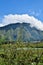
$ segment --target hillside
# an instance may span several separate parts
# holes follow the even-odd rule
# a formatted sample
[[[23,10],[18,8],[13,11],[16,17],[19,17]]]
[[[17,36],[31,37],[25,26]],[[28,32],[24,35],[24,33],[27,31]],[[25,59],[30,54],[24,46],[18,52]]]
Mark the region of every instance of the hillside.
[[[0,27],[0,40],[9,41],[21,41],[25,42],[38,41],[43,41],[43,31],[41,31],[35,28],[36,27],[31,27],[29,23],[17,23],[13,24],[10,24],[3,27]]]

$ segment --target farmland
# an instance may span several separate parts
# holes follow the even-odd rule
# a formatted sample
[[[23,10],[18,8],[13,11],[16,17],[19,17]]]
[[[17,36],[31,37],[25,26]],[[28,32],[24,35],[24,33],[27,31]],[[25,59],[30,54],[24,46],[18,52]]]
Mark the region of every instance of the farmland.
[[[43,65],[43,42],[34,43],[30,43],[18,42],[14,42],[16,43],[11,44],[13,43],[1,44],[0,45],[0,65]]]

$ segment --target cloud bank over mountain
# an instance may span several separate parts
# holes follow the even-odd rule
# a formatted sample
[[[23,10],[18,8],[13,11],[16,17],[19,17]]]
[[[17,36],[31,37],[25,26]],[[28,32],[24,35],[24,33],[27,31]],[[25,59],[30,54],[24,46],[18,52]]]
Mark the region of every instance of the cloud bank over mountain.
[[[32,27],[35,27],[40,30],[43,30],[43,22],[42,22],[34,17],[32,16],[27,15],[29,14],[24,14],[20,15],[18,14],[12,15],[14,14],[8,14],[10,15],[5,15],[2,19],[2,23],[0,23],[0,27],[13,23],[21,23],[25,22],[26,23],[30,23],[31,28]]]

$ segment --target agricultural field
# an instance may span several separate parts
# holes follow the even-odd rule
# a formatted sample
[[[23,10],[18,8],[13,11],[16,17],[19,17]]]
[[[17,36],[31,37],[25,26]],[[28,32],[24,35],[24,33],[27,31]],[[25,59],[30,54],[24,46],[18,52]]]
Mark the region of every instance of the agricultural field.
[[[0,65],[43,65],[43,42],[35,43],[25,43],[21,42],[18,42],[14,43],[10,43],[4,44],[0,44]]]

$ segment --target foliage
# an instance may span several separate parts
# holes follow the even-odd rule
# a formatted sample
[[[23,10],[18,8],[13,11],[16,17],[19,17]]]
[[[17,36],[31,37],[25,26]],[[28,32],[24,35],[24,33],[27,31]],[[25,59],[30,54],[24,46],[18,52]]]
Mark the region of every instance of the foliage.
[[[43,65],[43,48],[35,48],[37,45],[37,44],[30,43],[26,44],[28,43],[19,42],[14,43],[13,44],[11,43],[5,44],[1,44],[0,47],[0,65]],[[39,46],[42,44],[40,43],[38,43],[38,45]]]

